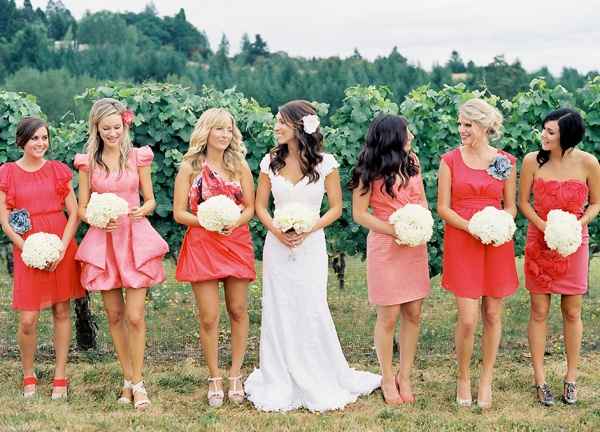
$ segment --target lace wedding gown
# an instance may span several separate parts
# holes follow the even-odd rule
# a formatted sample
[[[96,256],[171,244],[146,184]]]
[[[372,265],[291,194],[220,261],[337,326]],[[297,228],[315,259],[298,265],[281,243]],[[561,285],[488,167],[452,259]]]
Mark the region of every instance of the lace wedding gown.
[[[327,303],[327,287],[328,263],[324,232],[320,229],[307,237],[304,242],[291,253],[290,249],[279,242],[271,233],[267,234],[263,254],[262,314],[260,348],[260,368],[253,371],[245,382],[245,389],[249,399],[257,409],[265,411],[286,411],[301,408],[317,411],[340,409],[353,402],[361,395],[369,393],[380,386],[381,376],[372,373],[357,371],[349,367],[343,353]],[[291,202],[299,202],[318,211],[325,192],[324,182],[327,175],[339,165],[331,154],[323,154],[324,158],[317,168],[321,178],[315,183],[309,183],[306,177],[295,184],[269,170],[269,154],[260,162],[261,171],[269,176],[276,208]]]

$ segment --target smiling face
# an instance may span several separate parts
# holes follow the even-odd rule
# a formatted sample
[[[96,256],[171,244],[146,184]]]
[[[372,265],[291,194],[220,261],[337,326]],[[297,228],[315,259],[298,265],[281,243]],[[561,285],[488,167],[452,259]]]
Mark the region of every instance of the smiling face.
[[[276,120],[274,128],[275,136],[279,144],[285,144],[295,139],[295,131],[293,127],[287,124],[279,112],[276,117]]]
[[[476,122],[468,119],[461,115],[459,115],[458,124],[458,130],[460,135],[461,141],[464,146],[469,146],[473,147],[478,145],[485,140],[487,136],[485,128]]]
[[[98,132],[105,146],[109,148],[116,148],[120,147],[123,140],[124,132],[123,121],[121,115],[117,114],[112,114],[101,119],[98,124]]]
[[[228,123],[211,128],[207,140],[207,145],[208,147],[218,151],[223,152],[229,147],[233,138],[233,122],[229,121]]]
[[[547,151],[551,151],[555,149],[560,149],[560,129],[557,121],[547,121],[544,125],[543,130],[541,134],[541,143],[542,149]]]
[[[48,149],[49,145],[49,135],[46,127],[39,127],[23,147],[24,153],[27,156],[34,159],[42,159]]]

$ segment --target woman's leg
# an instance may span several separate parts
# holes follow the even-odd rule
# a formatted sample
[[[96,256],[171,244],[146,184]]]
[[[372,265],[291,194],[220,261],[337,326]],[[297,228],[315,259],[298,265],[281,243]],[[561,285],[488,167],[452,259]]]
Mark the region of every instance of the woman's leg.
[[[382,374],[382,381],[381,386],[386,402],[392,404],[397,404],[403,402],[398,391],[393,370],[393,340],[396,326],[400,313],[401,305],[377,305],[377,317],[374,330],[374,340],[377,354]]]
[[[579,362],[583,328],[581,317],[582,303],[582,295],[563,295],[561,298],[561,309],[563,317],[564,339],[567,358],[567,371],[565,377],[565,381],[571,383],[576,382],[577,376],[577,371]]]
[[[418,300],[407,303],[401,305],[401,322],[399,336],[400,358],[400,366],[398,376],[398,386],[401,397],[406,402],[414,402],[414,397],[411,386],[410,376],[416,352],[419,335],[422,300]]]
[[[534,380],[536,385],[542,385],[546,383],[544,369],[544,363],[545,345],[547,333],[547,321],[552,297],[548,294],[531,294],[530,296],[531,304],[530,317],[528,325],[528,337],[534,375]]]
[[[125,317],[127,322],[129,355],[131,362],[132,371],[131,378],[132,383],[139,383],[143,378],[143,371],[145,347],[146,328],[145,317],[145,301],[147,288],[128,288],[126,292]]]
[[[200,341],[204,356],[206,360],[210,377],[220,377],[220,372],[218,362],[218,339],[219,317],[220,313],[219,306],[218,280],[192,283],[192,287],[196,301],[200,331]],[[222,390],[222,385],[221,381],[212,381],[209,385],[209,390]]]
[[[480,377],[478,396],[478,400],[481,407],[490,406],[492,399],[492,386],[494,367],[501,338],[502,332],[502,322],[503,302],[503,298],[484,297],[481,304],[483,327],[482,349],[483,353],[483,359]]]
[[[471,394],[470,379],[470,365],[474,343],[474,337],[479,318],[479,299],[466,298],[455,296],[458,312],[457,323],[455,333],[455,343],[458,367],[457,370],[457,399],[470,402],[472,398]]]
[[[37,343],[37,326],[39,315],[39,311],[21,311],[19,315],[19,325],[17,335],[17,339],[19,346],[24,377],[34,376],[34,359]],[[35,384],[25,386],[24,393],[29,393],[35,390]]]
[[[71,335],[72,329],[70,315],[70,301],[59,303],[52,306],[54,330],[54,346],[56,358],[56,362],[54,378],[65,378],[66,374],[66,366],[71,340]]]
[[[241,369],[246,351],[249,327],[248,306],[247,298],[248,280],[229,277],[224,281],[226,305],[231,325],[231,347],[232,359],[231,368],[229,372],[229,377],[238,377],[241,373]]]

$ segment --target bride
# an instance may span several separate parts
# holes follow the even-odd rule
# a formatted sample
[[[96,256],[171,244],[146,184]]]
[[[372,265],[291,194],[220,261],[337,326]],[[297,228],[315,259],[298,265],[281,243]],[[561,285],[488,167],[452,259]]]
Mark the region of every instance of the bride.
[[[342,195],[337,163],[333,156],[322,151],[322,136],[314,107],[306,101],[291,101],[280,108],[274,129],[278,145],[261,160],[255,208],[257,216],[268,230],[263,253],[263,286],[260,352],[260,368],[252,371],[245,384],[248,399],[261,411],[287,411],[304,407],[312,411],[323,411],[343,408],[361,395],[369,393],[380,386],[381,376],[372,373],[357,371],[349,367],[343,354],[327,302],[327,285],[328,265],[325,238],[323,229],[340,217],[342,210]],[[267,208],[271,191],[273,193],[275,208],[294,202],[319,213],[324,193],[328,195],[328,209],[320,218],[310,233],[296,234],[285,233],[275,227]]]

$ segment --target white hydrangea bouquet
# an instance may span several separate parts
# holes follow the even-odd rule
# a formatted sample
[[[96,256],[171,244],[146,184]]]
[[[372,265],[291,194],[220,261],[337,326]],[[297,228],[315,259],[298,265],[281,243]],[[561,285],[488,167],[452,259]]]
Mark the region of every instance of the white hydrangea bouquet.
[[[544,233],[544,239],[549,248],[558,252],[561,256],[565,257],[577,251],[582,242],[582,226],[574,214],[560,210],[551,210],[547,216],[546,227]]]
[[[48,268],[53,263],[58,260],[63,249],[63,245],[61,240],[57,235],[41,232],[30,235],[24,242],[21,254],[21,257],[24,263],[29,267],[43,270]]]
[[[510,241],[513,237],[516,230],[516,225],[512,216],[508,212],[496,208],[492,206],[488,206],[473,215],[469,221],[468,230],[470,233],[478,237],[483,244],[491,244],[494,246],[499,246]]]
[[[87,222],[94,227],[105,228],[111,220],[115,220],[120,216],[128,214],[129,210],[129,206],[126,200],[113,193],[99,193],[93,192],[88,203],[85,214]]]
[[[319,216],[318,212],[311,209],[299,203],[290,203],[280,208],[276,208],[274,212],[273,222],[276,227],[284,232],[289,232],[293,230],[298,234],[309,232],[314,226],[318,220]]]
[[[225,195],[215,195],[202,202],[198,207],[197,212],[197,217],[200,225],[209,231],[220,232],[236,223],[240,216],[241,211],[238,205],[230,198]]]
[[[430,240],[433,234],[433,227],[434,221],[431,212],[426,208],[420,205],[409,203],[393,212],[387,220],[393,224],[397,239],[395,240],[397,244],[413,247],[425,244]]]

